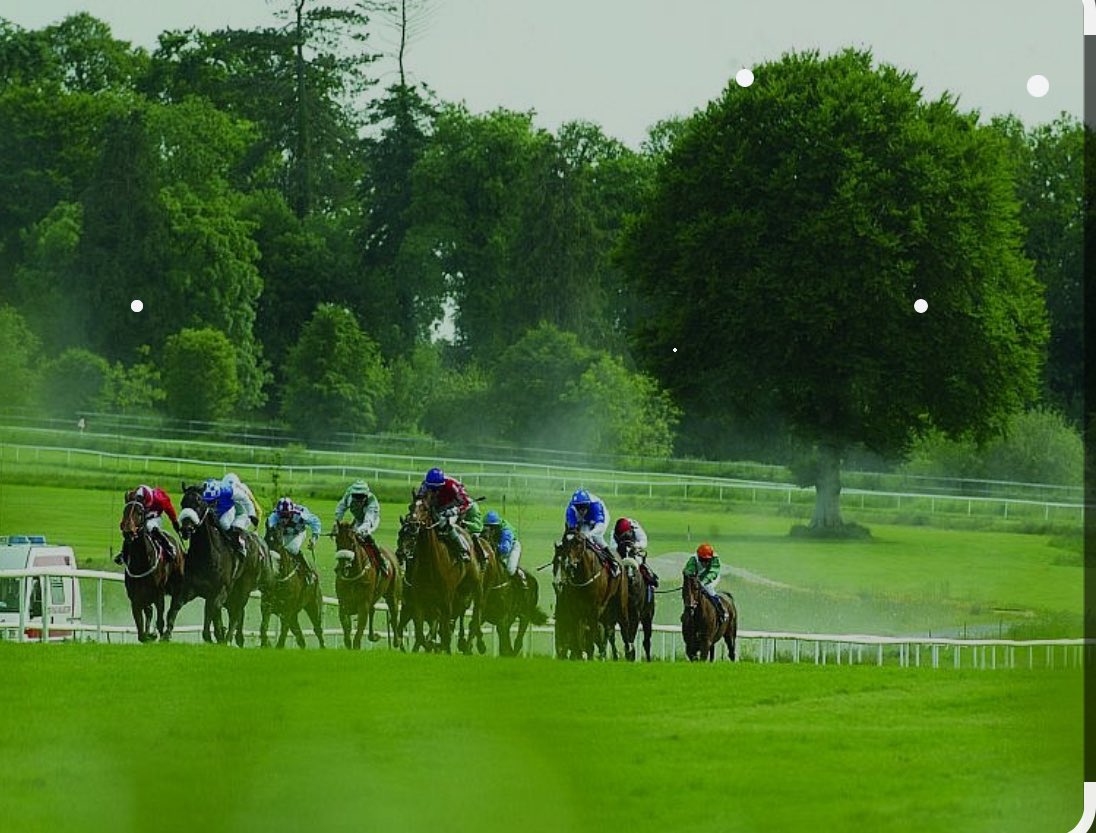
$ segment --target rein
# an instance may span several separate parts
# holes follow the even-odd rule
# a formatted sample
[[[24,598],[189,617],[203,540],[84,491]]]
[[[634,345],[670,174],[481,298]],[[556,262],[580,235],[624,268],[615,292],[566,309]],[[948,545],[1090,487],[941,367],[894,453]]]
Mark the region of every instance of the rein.
[[[157,549],[157,556],[148,570],[139,574],[131,572],[127,558],[124,562],[124,571],[127,576],[134,579],[141,579],[150,575],[159,567],[163,560],[163,555]]]

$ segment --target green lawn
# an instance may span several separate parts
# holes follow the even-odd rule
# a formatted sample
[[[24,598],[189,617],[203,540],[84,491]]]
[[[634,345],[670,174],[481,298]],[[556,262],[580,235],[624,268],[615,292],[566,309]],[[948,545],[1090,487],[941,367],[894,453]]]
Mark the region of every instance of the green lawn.
[[[0,692],[0,730],[6,754],[0,773],[0,815],[6,829],[24,831],[456,831],[793,831],[1066,831],[1081,815],[1081,680],[1078,672],[974,671],[787,665],[635,665],[345,652],[278,652],[184,645],[0,645],[6,684]]]

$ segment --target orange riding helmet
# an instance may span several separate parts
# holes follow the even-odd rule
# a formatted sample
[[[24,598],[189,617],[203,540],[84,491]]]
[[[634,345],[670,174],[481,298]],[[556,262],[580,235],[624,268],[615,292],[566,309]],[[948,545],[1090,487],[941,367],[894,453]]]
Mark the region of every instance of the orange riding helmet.
[[[714,551],[710,544],[706,543],[702,543],[697,549],[696,553],[699,559],[704,561],[708,561],[712,559],[714,555]]]

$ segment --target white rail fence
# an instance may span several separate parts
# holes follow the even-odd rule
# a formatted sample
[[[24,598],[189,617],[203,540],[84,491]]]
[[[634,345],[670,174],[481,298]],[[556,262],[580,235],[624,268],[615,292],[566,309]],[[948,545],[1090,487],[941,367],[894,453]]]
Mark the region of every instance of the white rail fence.
[[[422,458],[378,454],[373,456],[409,464],[398,467],[349,463],[293,465],[147,455],[134,455],[77,448],[5,443],[0,448],[0,459],[11,459],[15,462],[63,462],[69,468],[75,464],[102,469],[105,461],[126,461],[127,471],[169,473],[182,477],[185,471],[196,467],[257,476],[271,472],[285,473],[290,486],[294,477],[372,477],[374,481],[404,481],[409,487],[417,485],[423,475],[422,465],[442,465],[473,488],[519,489],[566,492],[581,485],[617,495],[624,493],[670,498],[695,499],[736,499],[757,502],[759,494],[780,493],[779,502],[791,504],[796,493],[808,499],[813,492],[792,484],[651,472],[629,472],[527,464],[499,464],[496,470],[486,470],[489,464],[479,461],[452,459],[428,461]],[[882,498],[896,510],[905,508],[921,511],[973,515],[976,507],[991,508],[1008,520],[1011,507],[1028,507],[1027,515],[1040,508],[1043,519],[1049,521],[1052,511],[1080,524],[1082,517],[1083,503],[1014,498],[898,492],[843,488],[842,493],[866,509],[868,498]]]
[[[1096,660],[1096,640],[1066,639],[1013,640],[758,631],[738,630],[738,659],[763,663],[813,661],[815,665],[896,664],[901,667],[945,667],[987,669],[1008,668],[1080,668],[1084,662]],[[15,641],[49,641],[67,637],[110,642],[117,636],[124,642],[136,641],[136,627],[104,622],[103,582],[122,583],[125,578],[119,573],[81,569],[35,568],[0,571],[0,577],[17,579],[53,577],[94,580],[96,585],[94,622],[52,623],[50,592],[42,593],[42,616],[31,619],[21,603],[18,623],[0,622],[0,635],[14,633]],[[664,661],[685,660],[679,627],[654,624],[652,638],[652,657]],[[555,654],[553,627],[530,627],[523,654]],[[200,625],[179,625],[174,633],[194,638],[202,631]],[[324,628],[324,637],[333,637],[332,647],[342,647],[342,628]],[[498,649],[493,628],[484,628],[494,654]],[[244,634],[255,642],[258,631],[248,629]],[[325,605],[337,606],[337,599],[324,596]],[[637,649],[641,652],[642,630],[637,636]],[[725,658],[725,650],[720,642],[719,658]],[[371,651],[376,645],[367,642],[362,646]],[[314,638],[304,627],[306,639]],[[382,601],[377,609],[387,612]]]

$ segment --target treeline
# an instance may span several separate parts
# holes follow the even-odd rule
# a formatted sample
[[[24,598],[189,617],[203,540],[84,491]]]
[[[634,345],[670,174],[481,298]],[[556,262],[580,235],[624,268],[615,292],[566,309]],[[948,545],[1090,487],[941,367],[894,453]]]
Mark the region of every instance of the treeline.
[[[0,271],[0,377],[6,381],[3,406],[36,406],[57,415],[100,409],[207,420],[227,417],[283,421],[301,436],[316,438],[333,431],[426,433],[448,441],[484,437],[604,453],[780,456],[780,421],[761,416],[734,429],[678,408],[658,381],[637,369],[629,336],[640,309],[616,255],[621,237],[649,198],[657,172],[686,120],[670,119],[654,127],[641,150],[630,149],[589,122],[570,122],[554,133],[535,126],[531,114],[501,110],[478,114],[402,82],[381,90],[371,49],[375,23],[361,14],[303,2],[281,29],[164,32],[152,53],[114,38],[108,25],[84,13],[34,32],[0,20]],[[1081,126],[1069,117],[1030,130],[1011,117],[993,121],[1012,148],[1027,251],[1045,288],[1051,333],[1043,400],[1076,423],[1081,409]],[[436,338],[442,321],[454,337]]]

